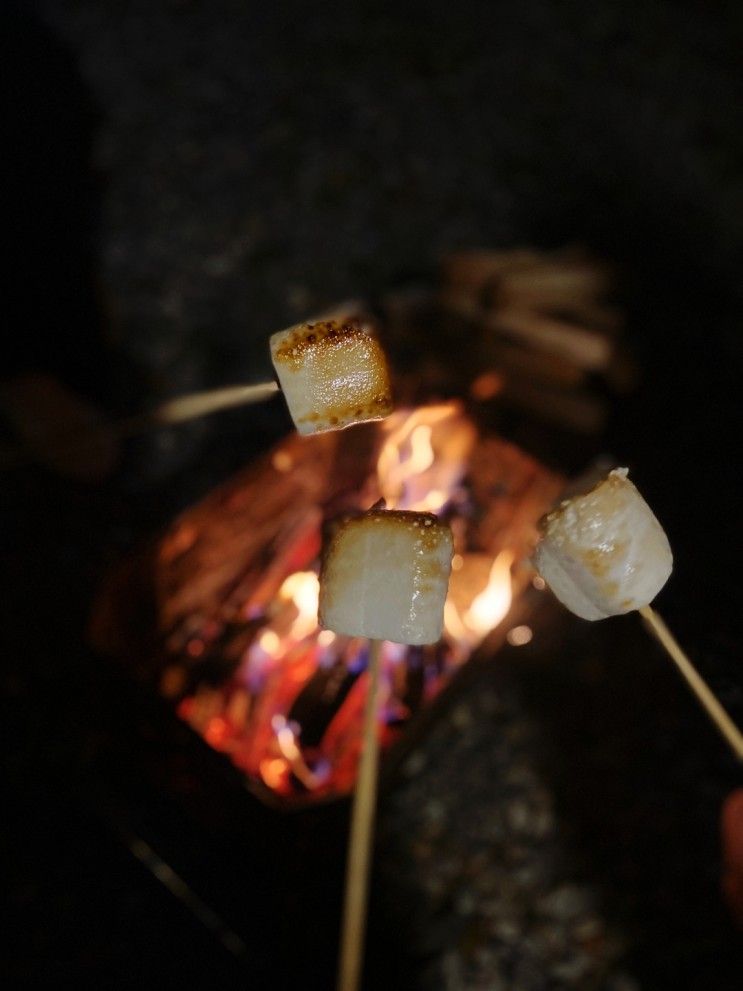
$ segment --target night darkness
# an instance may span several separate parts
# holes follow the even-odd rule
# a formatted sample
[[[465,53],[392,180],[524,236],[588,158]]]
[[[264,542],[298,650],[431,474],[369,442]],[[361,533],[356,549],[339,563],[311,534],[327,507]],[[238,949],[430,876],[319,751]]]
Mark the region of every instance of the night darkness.
[[[626,464],[668,532],[675,556],[675,573],[658,601],[663,614],[739,724],[743,723],[743,584],[739,568],[738,396],[743,373],[741,11],[734,3],[502,3],[317,6],[237,2],[239,0],[6,3],[0,16],[6,212],[5,358],[1,374],[0,444],[4,457],[21,442],[24,382],[41,380],[51,399],[45,418],[123,417],[186,391],[270,375],[267,335],[331,303],[432,279],[441,255],[453,249],[584,246],[618,272],[616,303],[627,316],[626,338],[641,372],[636,389],[616,400],[598,450]],[[6,916],[13,932],[7,987],[56,986],[65,977],[103,987],[301,987],[297,972],[277,977],[259,948],[239,959],[131,855],[132,835],[162,849],[236,929],[249,918],[242,891],[219,891],[216,843],[240,853],[238,776],[199,746],[160,702],[85,645],[91,598],[108,568],[290,429],[279,400],[128,442],[112,468],[70,476],[34,462],[3,467],[2,538],[5,599],[2,690],[7,768],[4,831],[10,856]],[[532,669],[513,675],[512,689],[565,760],[538,759],[584,870],[602,891],[607,913],[629,937],[623,962],[630,984],[514,971],[512,990],[738,988],[743,966],[739,938],[720,895],[719,809],[726,795],[742,785],[740,771],[672,673],[635,632],[610,619],[602,631],[572,632],[566,650],[597,655],[606,666],[601,684],[558,665],[541,685]],[[368,986],[473,988],[486,985],[433,983],[397,948]],[[340,867],[316,865],[318,903],[332,898]],[[287,825],[277,829],[298,873],[308,852]],[[255,863],[273,820],[260,811],[252,824]],[[201,779],[189,800],[167,799],[174,779]],[[287,939],[282,920],[263,920],[255,940]],[[576,720],[595,704],[583,731],[560,723],[563,711]],[[331,834],[341,836],[343,809],[331,813]],[[601,743],[601,718],[606,714],[613,744]],[[625,728],[620,708],[639,705]]]

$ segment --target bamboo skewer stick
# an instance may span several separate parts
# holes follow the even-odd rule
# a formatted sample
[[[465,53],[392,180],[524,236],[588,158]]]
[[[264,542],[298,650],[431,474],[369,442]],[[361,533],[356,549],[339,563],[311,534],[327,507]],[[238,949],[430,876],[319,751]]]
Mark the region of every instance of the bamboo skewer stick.
[[[275,380],[263,383],[222,387],[214,390],[195,393],[168,400],[153,411],[123,422],[120,427],[137,430],[152,426],[171,425],[183,422],[229,408],[255,404],[266,400],[280,390]]]
[[[30,438],[32,451],[27,452],[14,450],[0,452],[0,467],[14,467],[28,460],[33,460],[34,452],[38,455],[75,453],[87,449],[94,449],[104,443],[116,442],[150,430],[179,424],[230,408],[259,403],[271,398],[280,389],[275,380],[256,384],[231,386],[189,394],[166,401],[151,411],[135,415],[109,424],[103,423],[92,425],[85,429],[67,433],[46,433]]]
[[[720,733],[729,745],[737,759],[743,761],[743,736],[730,717],[680,646],[658,613],[649,605],[639,609],[646,628],[666,650],[690,688]]]
[[[377,729],[377,715],[382,641],[372,640],[370,644],[369,663],[369,682],[364,714],[361,758],[352,811],[347,864],[337,991],[358,991],[362,966],[372,844],[377,794],[377,783],[379,756],[379,745]]]

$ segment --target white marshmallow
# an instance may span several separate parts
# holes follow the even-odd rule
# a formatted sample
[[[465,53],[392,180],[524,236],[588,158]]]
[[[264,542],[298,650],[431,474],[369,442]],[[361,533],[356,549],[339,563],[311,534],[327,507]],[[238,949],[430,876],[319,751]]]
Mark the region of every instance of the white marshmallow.
[[[576,615],[589,620],[596,620],[638,609],[649,604],[665,584],[672,571],[673,557],[666,534],[648,505],[627,477],[628,469],[615,469],[589,493],[566,500],[543,520],[543,536],[535,551],[534,560],[536,568],[559,600]]]
[[[337,633],[409,644],[435,643],[440,639],[443,627],[443,614],[451,566],[453,543],[451,529],[430,513],[372,509],[360,516],[343,518],[337,521],[324,549],[320,581],[319,624]]]
[[[343,321],[330,319],[295,326],[271,335],[270,342],[272,360],[291,415],[298,432],[303,435],[338,429],[363,421],[382,419],[393,410],[389,375],[385,355],[379,343],[366,325],[355,320]]]

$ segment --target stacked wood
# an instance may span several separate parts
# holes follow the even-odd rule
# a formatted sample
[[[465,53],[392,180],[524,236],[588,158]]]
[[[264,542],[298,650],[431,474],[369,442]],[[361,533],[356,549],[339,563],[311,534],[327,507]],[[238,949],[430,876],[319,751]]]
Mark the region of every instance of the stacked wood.
[[[631,368],[621,346],[622,315],[608,302],[613,286],[613,275],[608,266],[576,250],[546,253],[529,250],[506,251],[467,251],[450,255],[443,260],[438,305],[451,317],[460,320],[476,334],[483,373],[497,373],[500,387],[494,391],[500,403],[578,433],[597,435],[605,426],[608,410],[604,386],[622,387],[632,383]]]

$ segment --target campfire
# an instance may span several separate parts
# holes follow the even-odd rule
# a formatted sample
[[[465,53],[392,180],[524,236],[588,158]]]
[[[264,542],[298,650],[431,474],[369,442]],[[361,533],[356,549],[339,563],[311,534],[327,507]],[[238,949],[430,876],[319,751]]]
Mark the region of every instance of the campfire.
[[[153,562],[158,635],[147,676],[156,672],[159,689],[209,745],[227,754],[259,790],[297,801],[337,795],[353,788],[360,747],[359,727],[365,692],[368,643],[317,628],[318,562],[323,520],[341,510],[362,510],[382,498],[390,508],[434,511],[451,523],[456,545],[442,642],[427,648],[385,643],[383,651],[383,746],[389,746],[442,689],[485,637],[497,628],[514,643],[526,643],[532,632],[522,623],[512,630],[506,621],[513,601],[535,577],[528,560],[538,521],[560,492],[563,479],[505,440],[482,434],[458,400],[397,412],[384,421],[339,434],[287,438],[258,463],[179,518],[158,544]]]
[[[93,642],[156,690],[182,721],[161,720],[177,738],[178,761],[157,776],[154,787],[173,787],[175,848],[179,847],[184,811],[217,810],[219,823],[205,838],[212,855],[199,886],[244,907],[244,879],[260,874],[276,917],[291,918],[293,932],[305,933],[306,899],[296,897],[296,879],[304,876],[321,848],[307,891],[318,893],[317,916],[335,923],[341,836],[346,830],[345,805],[331,800],[355,790],[347,865],[353,865],[356,798],[362,794],[374,723],[362,713],[375,713],[388,776],[385,829],[387,869],[409,869],[408,888],[425,907],[416,919],[423,933],[452,891],[470,893],[484,847],[494,865],[477,891],[485,906],[470,931],[476,952],[499,944],[501,920],[521,932],[523,905],[562,905],[566,886],[554,864],[564,854],[550,832],[549,795],[538,773],[543,755],[535,739],[522,744],[529,716],[508,700],[509,677],[539,688],[527,702],[547,718],[547,740],[571,741],[564,764],[570,777],[585,740],[604,740],[600,716],[616,713],[613,700],[603,699],[599,714],[584,723],[574,701],[563,720],[566,685],[601,701],[602,685],[594,692],[595,664],[587,655],[579,677],[559,674],[564,629],[529,561],[539,520],[557,500],[583,487],[565,483],[597,454],[611,392],[631,387],[632,365],[622,360],[619,321],[595,302],[606,282],[587,264],[564,265],[532,257],[475,257],[447,269],[443,288],[399,291],[375,306],[386,342],[394,342],[398,410],[386,420],[300,438],[293,433],[187,511],[111,576],[93,612]],[[368,705],[379,647],[317,626],[319,556],[328,520],[367,510],[382,499],[388,508],[434,513],[452,528],[455,549],[441,641],[425,648],[386,642],[381,647],[381,705]],[[577,762],[582,791],[607,799],[605,752],[598,746],[596,761]],[[488,822],[503,807],[498,833],[463,829],[481,807]],[[483,761],[479,792],[462,779],[475,745]],[[300,958],[309,960],[320,945],[329,958],[336,947],[309,930]],[[622,834],[623,791],[607,802]],[[522,866],[527,856],[548,866],[536,878]],[[465,705],[487,682],[489,695],[481,708]],[[254,900],[237,932],[253,932]],[[343,934],[365,931],[350,919],[345,902]],[[513,886],[520,897],[494,900],[491,892]],[[591,821],[591,801],[567,797]],[[330,959],[313,969],[329,987]],[[204,849],[204,836],[194,828],[190,849]],[[183,742],[189,747],[189,774],[181,774]],[[461,854],[449,855],[456,834],[464,834]],[[448,762],[450,747],[460,738],[468,744]],[[361,887],[347,866],[347,893]],[[577,275],[594,285],[582,299]],[[271,958],[271,971],[284,966],[280,949]],[[540,932],[563,931],[537,917]],[[453,795],[441,827],[442,796]],[[215,881],[211,861],[221,859],[222,873]],[[510,975],[510,941],[501,960]],[[262,863],[275,834],[277,853]],[[366,808],[375,808],[377,793],[372,786]],[[617,740],[618,717],[607,737]],[[452,945],[461,938],[454,920]],[[225,822],[233,843],[224,844]]]
[[[415,403],[380,422],[363,424],[350,431],[290,437],[175,521],[163,537],[110,582],[93,622],[97,645],[125,659],[175,707],[180,717],[246,774],[250,787],[264,797],[299,803],[345,794],[354,786],[361,741],[360,726],[366,688],[367,643],[317,628],[318,570],[323,524],[339,512],[362,511],[383,498],[388,508],[434,512],[452,526],[455,549],[442,641],[427,648],[384,643],[382,662],[382,747],[397,743],[485,639],[492,653],[501,641],[520,646],[533,638],[528,618],[509,619],[527,586],[542,587],[529,562],[539,520],[563,490],[564,478],[500,435],[478,411],[497,401],[543,419],[553,415],[559,427],[591,433],[595,421],[581,412],[597,401],[586,392],[584,340],[591,342],[601,364],[617,326],[595,330],[597,301],[607,286],[604,272],[583,260],[514,255],[465,255],[444,269],[444,288],[425,297],[398,295],[387,300],[387,328],[414,341],[422,310],[450,328],[466,320],[470,340],[477,341],[477,374],[460,364],[450,400],[422,403],[415,389],[402,389]],[[122,615],[144,573],[149,580],[147,607],[155,613],[147,641],[132,645],[131,630],[142,626],[141,615]],[[422,381],[431,385],[431,353]],[[446,376],[439,364],[433,383]],[[578,361],[570,349],[579,338]]]

